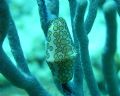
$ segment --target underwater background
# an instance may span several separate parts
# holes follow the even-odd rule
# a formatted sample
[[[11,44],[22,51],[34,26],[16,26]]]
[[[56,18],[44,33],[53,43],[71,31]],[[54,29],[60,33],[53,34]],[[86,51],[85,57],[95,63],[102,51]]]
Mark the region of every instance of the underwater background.
[[[55,85],[53,79],[51,72],[45,60],[45,47],[45,36],[43,30],[42,31],[40,20],[38,8],[36,0],[8,0],[10,8],[11,13],[17,29],[20,40],[21,46],[23,50],[26,59],[28,63],[28,66],[30,70],[38,80],[45,89],[54,96],[63,96],[58,90]],[[107,94],[106,87],[104,77],[102,71],[102,62],[101,60],[104,49],[106,37],[106,25],[104,15],[102,9],[98,9],[98,12],[93,26],[90,33],[88,34],[89,42],[89,49],[90,57],[94,74],[96,80],[102,95],[100,96],[110,96]],[[23,90],[14,86],[1,74],[0,75],[0,96],[28,96],[26,92]],[[67,0],[59,0],[59,17],[63,17],[66,21],[72,37],[73,38],[72,30],[71,25],[70,12],[69,5]],[[120,83],[120,26],[120,18],[117,13],[116,19],[117,18],[117,45],[117,50],[115,54],[115,64],[119,81],[119,85]],[[5,40],[3,44],[3,49],[4,47],[5,51],[12,61],[16,64],[10,49],[9,42],[7,38],[5,38]],[[83,82],[85,85],[84,91],[85,95],[83,96],[91,96],[87,87],[85,80]],[[87,9],[88,11],[88,6]],[[108,70],[110,69],[105,69]]]

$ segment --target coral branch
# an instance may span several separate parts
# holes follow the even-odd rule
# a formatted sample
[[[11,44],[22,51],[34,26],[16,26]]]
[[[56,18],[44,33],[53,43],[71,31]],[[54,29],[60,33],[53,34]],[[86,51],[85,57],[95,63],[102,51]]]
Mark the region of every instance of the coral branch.
[[[80,55],[80,50],[76,50],[78,51],[77,58],[75,59],[77,59],[75,63],[74,74],[74,89],[76,89],[75,94],[77,95],[75,96],[79,95],[77,96],[83,96],[83,72],[82,67],[81,63],[82,65]],[[77,4],[77,6],[75,12],[76,13],[74,21],[75,19],[74,23],[75,21],[76,23],[76,18],[79,13],[77,12],[80,12],[82,16],[82,13],[83,15],[87,6],[87,1],[85,0],[80,2]],[[75,22],[74,24],[74,28],[77,29],[76,27],[81,26],[78,24],[78,26],[75,25]],[[75,35],[76,34],[78,30],[73,30],[75,31]],[[79,45],[79,40],[78,42],[78,47]],[[78,36],[77,38],[79,38]]]
[[[8,29],[9,23],[8,23],[10,18],[9,17],[10,14],[9,13],[8,6],[5,0],[0,0],[0,47],[1,47],[5,37],[8,31]]]
[[[116,12],[116,7],[114,2],[112,0],[111,2],[109,1],[105,3],[103,8],[104,10],[104,14],[106,22],[107,31],[107,35],[106,40],[105,48],[102,59],[103,65],[103,70],[105,79],[107,84],[108,92],[110,96],[120,96],[120,94],[118,80],[115,68],[114,56],[116,51],[117,37],[117,27]]]
[[[59,0],[45,0],[46,2],[46,6],[49,12],[56,17],[58,17],[59,13]]]
[[[69,1],[70,13],[71,19],[72,31],[74,39],[74,47],[75,45],[77,52],[79,49],[79,42],[76,34],[74,28],[75,27],[74,24],[74,20],[75,12],[77,4],[77,1],[75,0],[67,0]]]
[[[37,0],[38,8],[39,8],[39,12],[41,24],[41,26],[44,32],[45,36],[47,36],[47,31],[48,30],[47,26],[48,28],[47,23],[49,22],[48,17],[48,12],[46,7],[45,0]]]
[[[28,68],[27,63],[24,56],[20,43],[19,38],[16,27],[13,20],[12,21],[12,16],[10,21],[8,35],[9,42],[11,49],[11,51],[16,61],[19,68],[23,71],[27,73],[30,73]]]
[[[75,15],[75,13],[77,2],[76,0],[67,0],[69,1],[70,11],[72,24],[73,24],[73,20]]]
[[[86,33],[89,33],[91,30],[95,19],[97,14],[98,5],[98,1],[100,0],[89,0],[90,2],[90,3],[87,16],[85,22],[85,29]]]
[[[18,87],[23,89],[26,90],[27,93],[31,96],[51,96],[47,92],[34,77],[30,74],[25,73],[26,69],[24,71],[18,68],[14,65],[6,54],[3,50],[2,45],[4,38],[5,38],[8,31],[8,28],[12,28],[10,30],[12,35],[12,30],[15,32],[17,30],[13,29],[15,28],[14,24],[12,27],[10,24],[11,22],[10,21],[11,19],[8,6],[6,2],[5,1],[5,0],[0,1],[0,27],[1,35],[0,39],[1,43],[0,48],[0,71],[2,74],[4,76],[13,84]],[[20,47],[19,42],[18,40],[17,42],[19,47]],[[13,39],[15,34],[15,33],[11,36],[13,36]],[[12,38],[10,37],[9,37],[10,39]],[[27,66],[27,65],[28,64],[24,65]],[[12,23],[13,25],[13,20]],[[22,50],[21,48],[20,50]],[[19,41],[19,38],[18,39]]]
[[[28,75],[17,68],[11,61],[7,56],[3,50],[1,48],[0,51],[0,65],[1,63],[0,67],[1,73],[13,84],[18,87],[26,90],[30,96],[51,96],[44,90],[46,89],[43,89],[36,79],[31,75]],[[33,94],[35,95],[30,95]]]
[[[49,22],[51,21],[58,16],[59,12],[59,8],[58,4],[59,6],[59,1],[58,0],[54,1],[56,0],[48,0],[50,1],[44,0],[37,0],[37,2],[39,10],[40,19],[42,28],[44,32],[45,36],[47,36]],[[50,6],[49,4],[47,8],[46,3],[45,1],[47,1],[47,4],[49,2],[51,4],[54,4],[54,8],[53,5]],[[55,8],[57,9],[54,9]]]
[[[81,61],[83,68],[87,84],[89,88],[90,92],[92,96],[100,96],[99,90],[93,74],[93,70],[92,69],[89,55],[88,46],[88,39],[87,34],[84,29],[84,18],[85,8],[82,6],[80,6],[77,11],[75,17],[76,15],[75,20],[75,24],[76,28],[75,29],[77,33],[78,38],[80,43],[80,49]],[[83,14],[78,14],[81,13]]]
[[[117,6],[117,10],[120,17],[120,0],[113,0],[115,1]]]

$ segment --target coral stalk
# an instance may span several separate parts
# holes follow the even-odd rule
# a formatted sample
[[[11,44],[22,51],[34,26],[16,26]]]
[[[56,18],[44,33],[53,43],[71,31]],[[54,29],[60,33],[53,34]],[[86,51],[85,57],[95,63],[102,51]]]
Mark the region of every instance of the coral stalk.
[[[120,17],[120,0],[113,0],[115,1],[117,6],[117,10]]]
[[[40,18],[41,26],[45,35],[46,37],[47,35],[48,26],[47,23],[49,22],[48,19],[48,12],[46,7],[45,0],[37,0],[38,7],[39,11]]]
[[[87,16],[85,20],[85,29],[86,33],[89,33],[91,30],[95,20],[97,13],[98,5],[98,1],[100,0],[89,0],[90,2],[89,8],[88,11]]]
[[[16,27],[13,20],[12,21],[12,17],[10,15],[11,18],[9,26],[8,35],[9,42],[11,49],[11,51],[17,63],[17,66],[23,71],[27,73],[30,73],[28,68],[27,63],[24,56],[21,46],[19,38]]]
[[[109,95],[112,96],[120,96],[120,91],[119,87],[118,80],[115,67],[115,63],[114,58],[116,50],[117,38],[117,27],[116,12],[116,7],[114,2],[112,0],[111,2],[109,1],[105,3],[103,7],[104,11],[105,21],[106,19],[107,34],[105,46],[105,49],[102,56],[103,67],[103,71],[106,83],[107,83],[107,87]]]
[[[0,48],[2,45],[8,30],[9,23],[8,23],[10,19],[9,17],[10,15],[8,8],[8,6],[5,0],[0,0]]]
[[[85,8],[82,7],[84,6],[80,6],[79,8],[78,6],[78,9],[76,13],[75,22],[76,29],[75,29],[77,33],[78,38],[80,43],[80,49],[81,61],[83,68],[85,76],[86,81],[89,89],[92,96],[100,96],[100,93],[96,82],[94,76],[93,71],[91,65],[89,53],[88,48],[88,39],[87,34],[84,28],[85,28],[84,24],[84,20]],[[83,14],[78,14],[81,13]]]
[[[5,1],[6,0],[0,0],[0,33],[1,31],[0,36],[0,44],[1,42],[0,49],[0,70],[3,76],[7,78],[10,82],[16,86],[25,90],[27,91],[30,96],[50,96],[48,92],[42,87],[34,77],[35,76],[33,76],[30,74],[25,73],[24,71],[16,67],[15,64],[12,63],[12,62],[6,54],[3,49],[2,46],[3,41],[7,34],[8,30],[10,27],[10,20],[11,18],[8,5],[7,4]],[[14,29],[13,31],[15,31]],[[27,66],[26,64],[25,66]],[[12,32],[12,29],[11,30]]]

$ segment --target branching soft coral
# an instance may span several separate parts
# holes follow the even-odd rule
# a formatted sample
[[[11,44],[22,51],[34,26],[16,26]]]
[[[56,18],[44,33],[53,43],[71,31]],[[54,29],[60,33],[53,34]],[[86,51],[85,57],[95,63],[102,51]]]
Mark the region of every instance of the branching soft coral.
[[[97,14],[98,6],[100,2],[97,0],[68,0],[69,4],[71,20],[72,33],[74,38],[72,39],[66,22],[63,17],[59,17],[59,0],[36,0],[37,2],[40,19],[41,27],[45,35],[47,43],[46,56],[46,60],[49,66],[53,76],[54,82],[61,93],[65,96],[84,96],[83,85],[83,79],[85,79],[89,89],[91,96],[100,96],[100,92],[94,76],[91,64],[88,47],[89,43],[88,35],[91,30],[95,20]],[[7,4],[6,0],[0,0],[0,70],[1,74],[5,77],[14,85],[25,90],[29,96],[52,96],[43,87],[31,73],[28,67],[28,65],[24,56],[19,39],[19,35],[18,35],[16,27],[9,10],[9,6]],[[104,4],[104,12],[107,28],[107,34],[106,45],[102,60],[103,62],[103,71],[107,84],[108,91],[111,96],[119,96],[119,88],[115,72],[113,64],[113,59],[116,49],[116,31],[117,27],[115,17],[116,19],[116,7],[112,6],[107,7]],[[16,67],[4,51],[2,47],[4,40],[7,35],[12,53],[17,65]],[[115,0],[117,6],[118,12],[120,15],[119,0]],[[86,9],[88,5],[88,13]],[[106,70],[107,67],[111,70]],[[86,18],[84,17],[86,13]],[[112,86],[109,85],[112,84]],[[112,39],[112,44],[111,42]]]

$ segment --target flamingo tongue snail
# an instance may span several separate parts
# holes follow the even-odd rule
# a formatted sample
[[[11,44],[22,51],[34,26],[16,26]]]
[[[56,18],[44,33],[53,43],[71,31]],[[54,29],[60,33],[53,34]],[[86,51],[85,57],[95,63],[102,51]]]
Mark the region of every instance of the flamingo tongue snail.
[[[69,31],[66,23],[64,19],[60,17],[59,17],[57,18],[56,18],[52,21],[51,22],[49,26],[47,38],[46,51],[46,60],[50,68],[53,75],[53,78],[63,84],[71,80],[73,76],[73,69],[74,61],[76,56],[76,52],[74,47],[73,46],[73,42]]]

